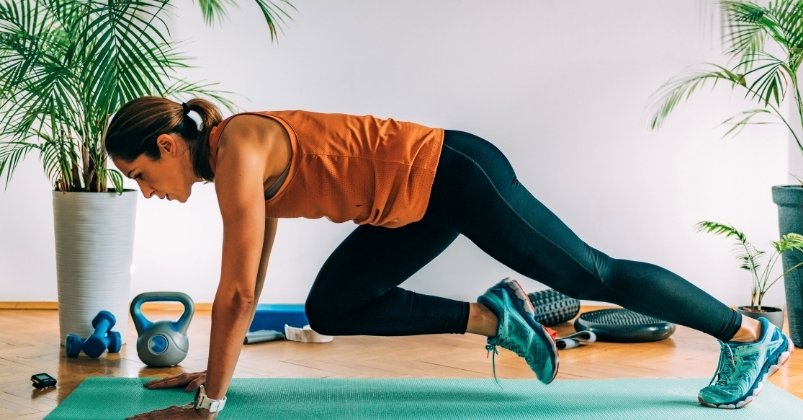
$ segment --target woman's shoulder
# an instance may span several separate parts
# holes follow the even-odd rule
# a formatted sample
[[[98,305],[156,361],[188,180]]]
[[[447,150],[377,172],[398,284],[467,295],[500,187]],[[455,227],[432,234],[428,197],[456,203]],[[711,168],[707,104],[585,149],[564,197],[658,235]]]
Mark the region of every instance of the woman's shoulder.
[[[270,117],[268,112],[242,112],[233,115],[223,120],[218,126],[223,129],[220,133],[221,141],[226,138],[233,138],[252,137],[262,135],[267,131],[274,130],[279,123],[274,119]]]
[[[262,113],[252,112],[243,112],[231,116],[218,125],[219,129],[218,152],[219,156],[244,154],[263,155],[270,152],[272,147],[276,144],[276,139],[286,137],[283,126],[277,121]],[[237,149],[237,153],[226,153],[226,148],[231,152]]]

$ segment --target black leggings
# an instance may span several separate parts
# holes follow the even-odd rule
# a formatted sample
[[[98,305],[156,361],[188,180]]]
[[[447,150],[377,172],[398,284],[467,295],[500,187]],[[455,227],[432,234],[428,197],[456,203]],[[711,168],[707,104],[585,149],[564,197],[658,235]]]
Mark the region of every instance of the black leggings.
[[[384,336],[447,333],[465,333],[468,321],[469,303],[413,292],[397,287],[437,256],[462,234],[493,258],[519,273],[574,298],[610,302],[635,311],[699,330],[727,342],[740,327],[741,317],[736,312],[681,277],[656,265],[613,258],[587,245],[520,183],[507,159],[494,145],[472,134],[447,130],[429,204],[422,220],[394,229],[364,225],[357,227],[336,249],[321,268],[307,299],[306,312],[312,328],[324,335],[379,335]]]

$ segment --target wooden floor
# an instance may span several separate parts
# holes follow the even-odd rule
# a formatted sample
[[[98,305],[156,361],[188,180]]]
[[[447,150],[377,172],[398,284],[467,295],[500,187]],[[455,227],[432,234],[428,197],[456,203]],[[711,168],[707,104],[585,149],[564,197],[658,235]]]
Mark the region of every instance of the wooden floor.
[[[59,342],[58,313],[52,310],[0,310],[0,419],[39,419],[52,410],[87,376],[152,377],[206,369],[210,312],[197,312],[190,326],[190,353],[180,367],[165,369],[148,368],[138,359],[135,346],[136,334],[132,325],[127,335],[128,343],[119,354],[105,354],[98,359],[90,359],[83,355],[77,359],[67,359]],[[312,344],[278,341],[245,346],[235,373],[236,377],[440,377],[489,378],[491,367],[484,348],[484,338],[471,335],[440,335],[407,337],[336,337],[332,343]],[[679,326],[674,336],[661,342],[629,344],[599,343],[560,352],[560,371],[557,379],[655,377],[678,378],[709,378],[716,366],[719,350],[715,340],[699,332]],[[772,377],[772,383],[803,399],[803,352],[796,351],[787,365]],[[532,373],[521,359],[503,349],[497,363],[497,374],[503,378],[533,378]],[[31,387],[30,375],[45,371],[59,380],[57,388],[42,392]],[[145,309],[149,319],[178,319],[178,312]],[[569,322],[555,328],[563,334],[574,331]]]

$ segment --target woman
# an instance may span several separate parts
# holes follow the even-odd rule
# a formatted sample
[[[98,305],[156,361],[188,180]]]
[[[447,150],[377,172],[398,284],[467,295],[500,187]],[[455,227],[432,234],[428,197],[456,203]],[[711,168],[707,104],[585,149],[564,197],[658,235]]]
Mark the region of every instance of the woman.
[[[540,381],[550,383],[556,375],[558,364],[554,342],[533,317],[533,308],[516,280],[505,279],[471,303],[414,293],[397,287],[439,254],[461,233],[506,266],[574,298],[611,302],[636,311],[705,332],[721,340],[722,356],[710,385],[700,391],[699,402],[715,407],[739,407],[751,401],[762,380],[788,358],[792,349],[787,338],[772,324],[743,317],[690,283],[661,267],[639,262],[614,259],[584,243],[520,183],[505,156],[489,142],[465,132],[437,129],[391,119],[298,111],[242,113],[223,120],[216,106],[200,98],[181,104],[159,97],[143,97],[126,104],[115,114],[107,130],[104,144],[117,169],[137,182],[144,196],[186,202],[196,181],[214,181],[224,227],[221,277],[213,305],[208,370],[154,381],[149,388],[184,386],[197,391],[195,403],[148,414],[154,418],[179,417],[214,417],[225,397],[245,335],[260,295],[279,217],[328,218],[336,222],[351,220],[359,224],[322,266],[306,301],[306,313],[313,329],[327,335],[403,335],[445,333],[474,333],[488,337],[487,351],[495,352],[498,345],[511,350],[525,359]]]

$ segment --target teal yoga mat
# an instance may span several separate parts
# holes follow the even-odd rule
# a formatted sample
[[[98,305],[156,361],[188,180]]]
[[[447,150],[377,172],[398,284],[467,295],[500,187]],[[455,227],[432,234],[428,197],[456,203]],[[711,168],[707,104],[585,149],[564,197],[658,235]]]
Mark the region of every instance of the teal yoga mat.
[[[604,419],[609,420],[636,419],[779,419],[803,412],[803,401],[766,381],[759,399],[740,410],[723,410],[704,407],[696,402],[697,390],[708,383],[706,379],[559,380],[547,386],[533,380],[503,380],[501,388],[489,379],[265,379],[235,378],[229,388],[227,406],[218,419],[250,419],[417,418],[455,419],[474,418],[516,419]],[[109,419],[122,418],[142,412],[190,402],[193,395],[180,390],[148,390],[142,387],[145,378],[87,378],[45,419]]]

